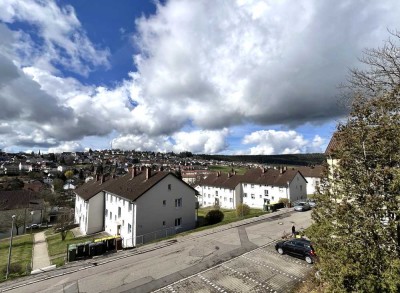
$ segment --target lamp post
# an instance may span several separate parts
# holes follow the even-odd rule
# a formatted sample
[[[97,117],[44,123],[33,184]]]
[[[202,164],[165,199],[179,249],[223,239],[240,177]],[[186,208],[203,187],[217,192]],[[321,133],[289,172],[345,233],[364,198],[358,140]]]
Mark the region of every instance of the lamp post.
[[[9,274],[10,265],[11,257],[12,245],[13,233],[14,225],[14,221],[16,217],[15,215],[12,215],[12,226],[10,240],[9,250],[8,259],[7,269],[5,278],[7,279]]]
[[[30,231],[31,229],[30,234],[32,234],[32,229],[33,219],[34,211],[32,211],[30,212],[31,216],[31,220]]]

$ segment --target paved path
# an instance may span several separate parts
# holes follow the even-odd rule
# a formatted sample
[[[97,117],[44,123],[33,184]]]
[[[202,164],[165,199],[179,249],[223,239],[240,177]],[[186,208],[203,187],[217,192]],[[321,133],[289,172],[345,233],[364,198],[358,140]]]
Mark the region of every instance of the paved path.
[[[50,259],[48,253],[47,244],[45,234],[44,232],[34,233],[34,240],[33,257],[33,261],[32,270],[35,270],[50,266]]]

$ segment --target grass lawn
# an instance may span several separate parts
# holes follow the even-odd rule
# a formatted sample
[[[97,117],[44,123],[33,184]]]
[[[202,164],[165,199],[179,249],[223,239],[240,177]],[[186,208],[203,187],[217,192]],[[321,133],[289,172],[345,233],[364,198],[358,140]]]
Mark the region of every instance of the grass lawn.
[[[59,267],[64,265],[65,263],[65,256],[60,256],[62,257],[58,257],[51,260],[51,264],[54,265],[56,265],[56,267]]]
[[[10,271],[9,278],[25,275],[28,267],[28,272],[30,270],[32,255],[33,235],[29,234],[25,234],[25,235],[13,237],[12,252]],[[9,238],[0,240],[0,282],[5,280],[6,269],[8,260],[9,244]]]
[[[205,217],[208,211],[209,211],[215,208],[212,207],[208,207],[206,208],[202,208],[198,210],[198,217],[199,227],[193,230],[188,231],[180,233],[178,234],[181,235],[186,235],[191,233],[200,231],[212,228],[234,222],[249,218],[256,217],[263,215],[267,213],[260,209],[250,209],[250,213],[246,216],[242,217],[237,217],[236,214],[236,210],[224,209],[220,209],[224,214],[224,220],[219,223],[212,225],[205,225]]]
[[[232,168],[231,166],[227,166],[213,165],[214,166],[209,166],[209,170],[214,171],[220,171],[223,173],[227,173],[232,171]],[[245,173],[248,169],[249,168],[241,167],[235,167],[233,168],[237,173],[237,174],[241,175]]]
[[[52,234],[53,235],[48,235],[46,240],[47,240],[49,256],[54,256],[62,254],[66,254],[67,250],[67,245],[70,244],[82,243],[84,242],[93,240],[93,236],[74,238],[73,232],[69,231],[67,233],[66,239],[62,242],[60,233]]]

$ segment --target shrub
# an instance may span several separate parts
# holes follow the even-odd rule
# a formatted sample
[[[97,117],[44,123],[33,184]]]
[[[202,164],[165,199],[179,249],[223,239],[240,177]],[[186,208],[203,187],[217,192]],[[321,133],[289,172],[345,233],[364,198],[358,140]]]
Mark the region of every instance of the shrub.
[[[9,269],[9,274],[23,274],[24,272],[20,263],[11,263]],[[2,271],[3,275],[6,275],[7,270],[7,266],[4,266],[3,270]]]
[[[210,225],[215,224],[221,222],[224,218],[224,214],[222,211],[218,210],[211,210],[206,214],[205,218],[207,225]]]
[[[249,214],[250,212],[250,207],[246,204],[238,204],[236,208],[236,213],[237,217],[245,216]]]
[[[288,207],[289,205],[289,200],[286,198],[279,198],[278,204],[279,203],[283,203],[285,207]]]

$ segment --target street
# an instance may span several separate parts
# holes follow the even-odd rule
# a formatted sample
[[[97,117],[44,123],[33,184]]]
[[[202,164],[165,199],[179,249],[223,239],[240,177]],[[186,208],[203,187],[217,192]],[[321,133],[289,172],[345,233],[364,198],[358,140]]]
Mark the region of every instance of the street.
[[[283,232],[289,233],[293,223],[297,229],[306,228],[311,224],[310,211],[301,213],[288,211],[280,211],[260,217],[229,224],[164,241],[117,253],[107,257],[72,263],[61,269],[4,283],[0,287],[2,292],[142,292],[149,292],[161,289],[164,292],[213,292],[217,290],[213,286],[203,287],[208,282],[227,292],[247,292],[251,285],[254,290],[263,289],[267,292],[284,292],[300,281],[309,267],[304,261],[285,256],[278,255],[273,248],[273,242],[281,238]]]

